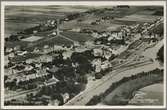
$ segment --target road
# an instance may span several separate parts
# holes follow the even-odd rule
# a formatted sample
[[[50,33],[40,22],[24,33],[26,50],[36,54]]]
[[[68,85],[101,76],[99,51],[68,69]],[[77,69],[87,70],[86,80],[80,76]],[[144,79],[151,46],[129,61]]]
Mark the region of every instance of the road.
[[[117,81],[118,81],[124,77],[128,77],[132,75],[137,74],[144,71],[146,71],[144,72],[152,70],[156,68],[157,68],[157,63],[153,62],[154,63],[148,62],[144,62],[136,65],[133,65],[133,66],[120,69],[114,70],[116,71],[111,72],[105,76],[101,79],[100,78],[101,82],[102,83],[97,83],[99,84],[95,85],[91,88],[87,89],[76,96],[65,104],[65,106],[72,105],[85,105],[92,97],[96,95],[100,95],[100,93],[102,93],[106,91],[110,86],[113,83]]]

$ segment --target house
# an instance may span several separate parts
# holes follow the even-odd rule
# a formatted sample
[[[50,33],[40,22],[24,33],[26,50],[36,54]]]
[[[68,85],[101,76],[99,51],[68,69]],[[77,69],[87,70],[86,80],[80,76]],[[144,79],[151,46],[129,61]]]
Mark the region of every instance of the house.
[[[21,56],[27,53],[27,51],[17,51],[17,53],[16,54],[20,56]]]
[[[60,81],[53,76],[55,75],[52,75],[52,78],[44,82],[45,87],[46,86],[50,86],[55,84]]]
[[[102,61],[101,68],[103,70],[104,70],[110,67],[112,67],[111,63],[107,60],[103,62]]]
[[[71,51],[66,51],[62,53],[64,61],[65,60],[68,58],[71,58],[71,56],[73,52]]]
[[[60,51],[66,49],[64,48],[63,47],[58,45],[54,45],[53,50],[56,51]]]
[[[58,33],[54,31],[53,33],[52,31],[52,35],[56,36],[57,34]]]

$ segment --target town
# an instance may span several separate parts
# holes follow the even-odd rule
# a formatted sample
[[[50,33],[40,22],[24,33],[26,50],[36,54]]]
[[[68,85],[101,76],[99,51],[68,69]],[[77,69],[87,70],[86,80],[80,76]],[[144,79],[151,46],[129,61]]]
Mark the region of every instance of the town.
[[[80,100],[84,97],[77,96],[82,92],[83,94],[91,90],[107,80],[104,80],[110,76],[111,72],[124,69],[137,67],[141,65],[145,65],[158,62],[153,53],[149,53],[147,50],[157,46],[158,43],[161,47],[154,51],[158,53],[159,49],[163,47],[164,32],[163,28],[164,24],[163,11],[162,7],[147,6],[143,7],[121,5],[110,8],[91,9],[87,11],[78,13],[77,12],[58,18],[49,18],[30,28],[24,29],[24,30],[11,35],[5,38],[5,45],[4,49],[5,59],[5,73],[4,77],[5,99],[5,105],[55,105],[59,106],[64,105],[86,105],[90,100],[85,98],[82,104]],[[107,86],[103,91],[107,90]],[[99,90],[98,96],[101,91]],[[90,99],[94,96],[92,95]]]

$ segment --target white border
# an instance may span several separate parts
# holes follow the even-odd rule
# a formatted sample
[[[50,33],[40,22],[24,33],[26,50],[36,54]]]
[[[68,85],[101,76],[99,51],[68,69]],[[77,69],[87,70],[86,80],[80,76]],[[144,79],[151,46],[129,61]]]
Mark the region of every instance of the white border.
[[[164,97],[164,105],[162,106],[134,106],[130,105],[126,106],[4,106],[4,68],[4,48],[3,49],[2,47],[4,47],[4,8],[7,5],[14,5],[23,6],[23,5],[27,6],[38,5],[42,6],[51,5],[77,5],[102,6],[122,5],[126,5],[145,6],[152,6],[159,5],[164,6],[164,36],[166,36],[166,2],[164,1],[125,1],[86,1],[60,1],[54,1],[56,2],[50,1],[27,1],[23,2],[23,1],[2,1],[1,4],[1,107],[3,109],[112,109],[132,109],[137,108],[135,109],[140,109],[153,108],[151,109],[160,108],[166,108],[166,37],[164,37],[164,52],[165,56],[164,65]]]

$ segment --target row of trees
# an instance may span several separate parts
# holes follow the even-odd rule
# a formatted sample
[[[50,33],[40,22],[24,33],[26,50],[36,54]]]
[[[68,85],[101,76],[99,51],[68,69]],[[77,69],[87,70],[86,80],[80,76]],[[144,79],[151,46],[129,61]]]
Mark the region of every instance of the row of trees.
[[[157,55],[157,57],[160,62],[164,63],[164,46],[162,46],[158,52]]]

